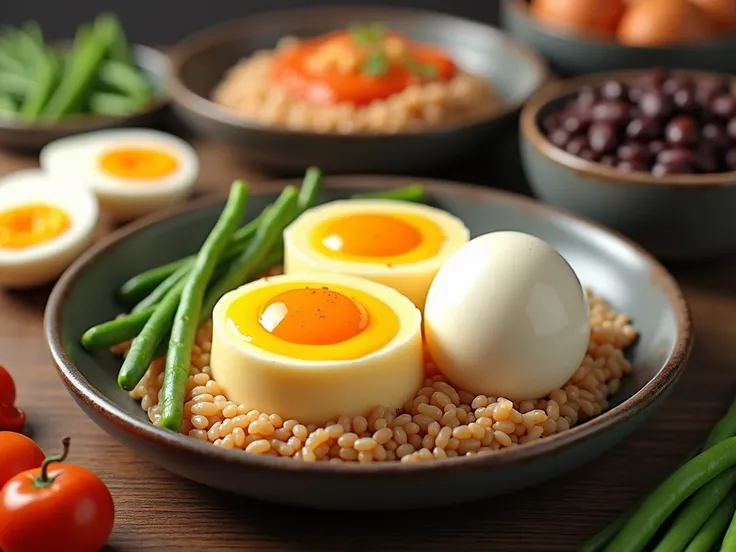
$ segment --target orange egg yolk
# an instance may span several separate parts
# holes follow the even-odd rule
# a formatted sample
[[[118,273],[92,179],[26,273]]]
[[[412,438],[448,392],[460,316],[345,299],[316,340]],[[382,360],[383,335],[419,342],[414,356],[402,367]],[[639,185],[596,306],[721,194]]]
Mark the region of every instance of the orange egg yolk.
[[[347,296],[327,288],[311,288],[307,287],[282,292],[269,301],[261,313],[259,320],[262,326],[278,338],[291,343],[305,345],[330,345],[346,341],[360,334],[368,325],[368,314],[364,308]]]
[[[142,148],[122,148],[109,151],[101,156],[99,163],[102,170],[110,175],[131,180],[148,180],[161,178],[172,174],[177,170],[179,163],[177,158],[168,153],[158,150]]]
[[[443,231],[436,223],[422,216],[404,213],[393,215],[378,213],[357,213],[329,219],[316,227],[310,239],[312,246],[318,252],[332,259],[355,262],[381,263],[389,265],[413,263],[431,258],[438,254],[446,239]]]
[[[68,230],[71,224],[70,216],[61,209],[41,203],[36,203],[16,207],[0,213],[0,248],[11,249],[24,249],[44,243],[56,238]]]

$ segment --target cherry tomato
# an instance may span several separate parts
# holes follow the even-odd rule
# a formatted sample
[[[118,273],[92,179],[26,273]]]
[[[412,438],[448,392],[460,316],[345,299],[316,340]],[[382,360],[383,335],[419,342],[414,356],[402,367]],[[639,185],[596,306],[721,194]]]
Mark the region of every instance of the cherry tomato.
[[[5,431],[20,432],[25,425],[26,417],[25,413],[21,410],[11,405],[3,403],[0,403],[0,431]]]
[[[37,444],[29,438],[18,433],[0,431],[0,448],[3,452],[0,458],[0,490],[11,478],[24,471],[40,467],[45,458],[44,454]]]
[[[0,403],[11,406],[15,405],[16,395],[16,390],[14,382],[9,372],[4,366],[0,365]]]
[[[0,549],[6,552],[97,552],[106,544],[114,525],[114,504],[109,491],[105,485],[96,475],[81,467],[59,463],[66,459],[69,449],[69,439],[65,438],[63,455],[46,458],[40,468],[23,472],[9,480],[0,492]]]

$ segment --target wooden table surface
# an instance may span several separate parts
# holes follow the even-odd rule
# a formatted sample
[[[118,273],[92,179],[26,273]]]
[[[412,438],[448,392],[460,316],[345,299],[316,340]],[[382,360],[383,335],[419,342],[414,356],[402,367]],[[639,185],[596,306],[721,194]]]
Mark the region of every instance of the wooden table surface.
[[[736,358],[736,259],[729,261],[673,268],[693,311],[697,343],[687,372],[663,406],[632,436],[606,456],[561,479],[513,495],[440,511],[381,513],[325,513],[275,506],[229,495],[183,480],[138,458],[109,437],[82,414],[67,393],[53,367],[42,333],[42,312],[49,290],[20,293],[0,292],[0,362],[12,371],[19,389],[19,405],[28,412],[31,434],[47,452],[58,450],[62,436],[72,436],[71,461],[92,469],[107,482],[116,500],[117,517],[108,552],[169,551],[248,551],[329,550],[377,551],[417,549],[546,552],[575,550],[584,540],[637,501],[669,472],[706,434],[734,397]],[[527,191],[517,166],[498,161],[516,153],[514,145],[481,161],[441,175],[523,192]],[[245,167],[224,147],[198,143],[202,166],[201,191],[227,185],[234,177],[246,176],[255,182],[265,176]],[[35,158],[0,153],[0,174],[35,165]]]

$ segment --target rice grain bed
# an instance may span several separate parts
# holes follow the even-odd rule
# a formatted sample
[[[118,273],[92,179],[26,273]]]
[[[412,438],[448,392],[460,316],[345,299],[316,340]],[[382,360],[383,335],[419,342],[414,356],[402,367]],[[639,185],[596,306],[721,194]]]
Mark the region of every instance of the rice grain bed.
[[[377,100],[366,106],[356,107],[347,103],[335,105],[319,105],[291,97],[276,83],[270,79],[270,70],[274,57],[279,51],[296,43],[295,39],[285,39],[274,50],[260,51],[242,60],[229,70],[212,95],[212,100],[246,118],[265,125],[283,127],[293,130],[323,133],[357,134],[362,133],[390,133],[422,131],[430,128],[479,120],[498,111],[501,105],[500,96],[486,80],[461,70],[448,82],[419,82],[384,100]]]
[[[513,402],[502,397],[477,396],[454,387],[445,380],[432,363],[428,361],[425,385],[399,411],[377,407],[367,416],[343,416],[321,427],[300,424],[298,420],[284,419],[276,413],[265,413],[228,400],[210,374],[209,360],[213,325],[209,321],[199,329],[192,356],[182,433],[199,440],[230,449],[240,449],[248,453],[292,458],[304,461],[357,462],[391,461],[414,462],[485,453],[530,442],[568,429],[599,414],[609,407],[608,398],[618,390],[622,378],[631,372],[632,366],[623,353],[636,339],[637,333],[626,316],[613,310],[600,298],[588,292],[591,317],[591,334],[586,356],[566,385],[553,391],[545,399]],[[161,417],[159,403],[165,360],[161,357],[153,362],[141,382],[130,394],[140,402],[152,423],[159,425]],[[126,353],[124,345],[117,352]]]

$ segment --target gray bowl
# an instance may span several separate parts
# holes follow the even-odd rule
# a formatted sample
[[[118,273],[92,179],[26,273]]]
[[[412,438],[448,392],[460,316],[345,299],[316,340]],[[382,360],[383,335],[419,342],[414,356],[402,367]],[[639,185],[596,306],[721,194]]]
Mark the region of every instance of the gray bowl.
[[[215,488],[274,502],[330,509],[393,509],[427,507],[479,499],[510,492],[568,472],[604,453],[638,426],[662,402],[685,367],[693,341],[689,310],[676,283],[661,265],[641,249],[610,231],[519,196],[461,184],[427,181],[427,188],[436,205],[464,219],[473,236],[496,230],[521,230],[548,240],[569,260],[582,282],[632,318],[642,337],[630,353],[635,369],[622,383],[607,412],[570,430],[530,443],[491,454],[412,464],[399,463],[358,465],[325,463],[310,464],[288,459],[255,456],[210,445],[152,426],[141,407],[115,385],[120,359],[107,352],[90,354],[80,346],[80,336],[89,326],[111,318],[124,309],[114,298],[121,283],[138,272],[195,251],[222,209],[222,197],[181,208],[168,216],[139,221],[106,238],[76,262],[60,280],[49,298],[45,319],[45,332],[58,372],[73,397],[88,416],[114,438],[144,458],[182,476]],[[407,185],[409,179],[368,177],[327,177],[328,189],[320,201],[344,197],[356,191]],[[250,197],[248,215],[255,216],[286,184],[278,182],[260,188],[267,194]]]
[[[414,173],[428,171],[455,161],[481,147],[489,147],[488,142],[513,119],[521,105],[547,78],[546,64],[539,56],[493,27],[432,12],[384,7],[335,7],[283,11],[255,16],[208,29],[184,41],[174,51],[174,69],[168,86],[176,112],[197,131],[209,137],[230,142],[246,162],[283,173],[298,173],[315,164],[327,172]],[[503,97],[504,105],[500,113],[472,124],[454,125],[435,130],[415,133],[343,135],[293,131],[259,124],[222,109],[208,98],[227,70],[243,57],[261,49],[272,49],[280,38],[286,36],[307,37],[346,27],[352,23],[379,21],[416,39],[439,44],[446,48],[463,67],[492,81]]]
[[[520,120],[520,146],[523,170],[535,195],[545,202],[580,214],[625,234],[662,259],[688,261],[736,255],[736,224],[733,219],[736,208],[736,172],[658,177],[642,172],[628,173],[574,156],[550,143],[540,129],[540,122],[546,114],[559,107],[583,86],[601,84],[610,79],[632,82],[641,73],[637,71],[622,71],[592,75],[548,84],[524,106]],[[681,74],[704,77],[713,74],[691,71],[674,71]]]
[[[89,115],[81,115],[67,118],[57,123],[22,124],[11,120],[0,118],[0,147],[28,151],[38,151],[53,140],[76,134],[109,128],[151,126],[159,124],[168,105],[164,90],[165,75],[169,70],[169,60],[165,54],[153,48],[141,45],[132,45],[133,60],[154,88],[156,97],[145,109],[137,113],[124,117]]]
[[[587,37],[551,28],[541,24],[529,13],[527,0],[500,0],[502,26],[518,39],[533,47],[547,59],[552,70],[559,76],[577,76],[602,71],[655,67],[696,69],[720,72],[733,72],[736,54],[736,37],[695,44],[685,44],[653,48],[625,46],[614,41]]]

